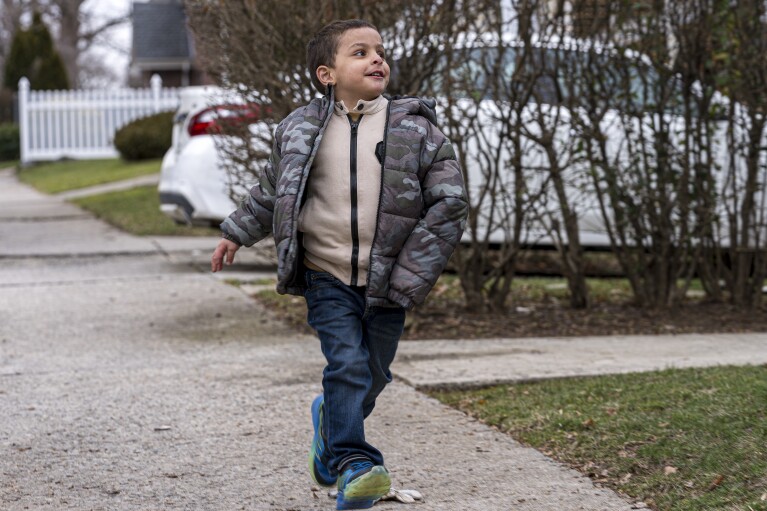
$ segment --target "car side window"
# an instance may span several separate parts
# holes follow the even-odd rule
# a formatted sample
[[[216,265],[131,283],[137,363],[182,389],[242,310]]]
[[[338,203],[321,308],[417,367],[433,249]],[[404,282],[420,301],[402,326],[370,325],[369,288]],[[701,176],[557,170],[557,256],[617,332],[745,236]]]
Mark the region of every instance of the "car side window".
[[[450,59],[442,57],[429,83],[430,93],[438,95],[445,90],[445,79],[449,80],[450,90],[459,97],[555,105],[572,105],[591,99],[608,103],[608,107],[634,116],[653,110],[658,104],[661,85],[673,87],[665,92],[662,107],[668,112],[679,113],[681,109],[679,81],[672,78],[662,83],[656,69],[637,58],[609,53],[604,50],[569,48],[525,47],[511,45],[503,47],[491,46],[454,50]]]

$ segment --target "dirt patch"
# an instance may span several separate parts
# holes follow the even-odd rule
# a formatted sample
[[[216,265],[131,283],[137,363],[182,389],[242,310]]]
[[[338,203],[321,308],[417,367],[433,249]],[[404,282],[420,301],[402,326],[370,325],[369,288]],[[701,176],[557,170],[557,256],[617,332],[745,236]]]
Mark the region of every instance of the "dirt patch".
[[[447,309],[436,304],[425,307],[414,314],[405,335],[406,339],[445,339],[503,337],[530,337],[616,335],[749,332],[767,332],[767,306],[753,311],[743,311],[728,305],[708,303],[695,303],[682,306],[675,310],[644,310],[628,305],[607,304],[595,306],[585,310],[574,310],[563,306],[546,304],[527,304],[505,314],[493,313],[470,313],[453,308]]]

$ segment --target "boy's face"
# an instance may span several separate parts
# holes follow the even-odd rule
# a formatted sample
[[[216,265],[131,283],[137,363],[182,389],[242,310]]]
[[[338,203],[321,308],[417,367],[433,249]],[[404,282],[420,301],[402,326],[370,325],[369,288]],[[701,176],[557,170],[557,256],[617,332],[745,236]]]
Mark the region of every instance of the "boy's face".
[[[390,69],[384,58],[384,50],[380,34],[375,29],[365,27],[348,30],[340,37],[337,48],[333,67],[321,66],[317,69],[318,78],[324,83],[334,84],[336,100],[343,101],[351,109],[360,99],[368,101],[374,99],[383,93],[389,81]]]

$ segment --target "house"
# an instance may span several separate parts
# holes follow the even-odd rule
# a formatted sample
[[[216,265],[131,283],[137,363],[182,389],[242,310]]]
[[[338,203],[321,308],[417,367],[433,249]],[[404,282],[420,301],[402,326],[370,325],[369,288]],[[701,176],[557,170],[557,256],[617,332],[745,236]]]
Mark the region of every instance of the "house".
[[[134,87],[148,87],[152,75],[156,74],[160,76],[165,87],[173,87],[210,84],[212,82],[200,67],[196,53],[193,34],[189,28],[182,0],[150,0],[146,2],[134,1],[132,5],[132,22],[133,28],[131,61],[129,72],[129,84]]]

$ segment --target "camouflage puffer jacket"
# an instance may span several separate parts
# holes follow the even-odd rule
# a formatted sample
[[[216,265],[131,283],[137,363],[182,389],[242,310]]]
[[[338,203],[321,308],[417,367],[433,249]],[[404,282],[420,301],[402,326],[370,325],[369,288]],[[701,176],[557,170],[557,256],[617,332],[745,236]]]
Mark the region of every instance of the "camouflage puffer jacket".
[[[370,257],[366,290],[367,306],[402,307],[410,309],[424,300],[446,265],[463,232],[468,210],[463,178],[451,144],[434,124],[436,120],[432,106],[416,97],[389,100],[384,145],[381,192],[376,230]],[[303,259],[303,250],[298,229],[298,219],[308,175],[333,107],[333,97],[326,96],[294,111],[278,125],[270,161],[259,181],[238,209],[220,224],[223,236],[242,245],[250,246],[273,232],[278,256],[278,293],[303,295],[306,288],[300,269]]]

